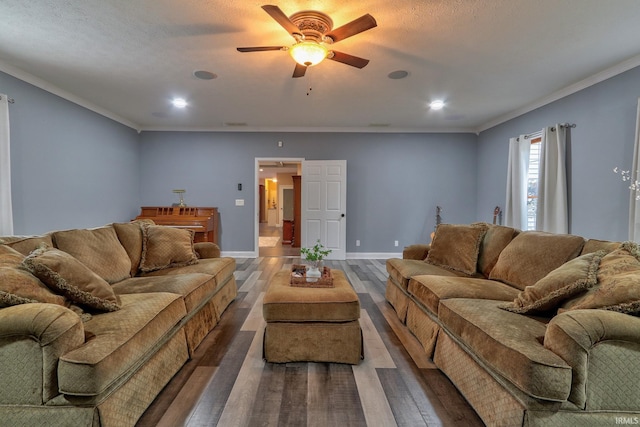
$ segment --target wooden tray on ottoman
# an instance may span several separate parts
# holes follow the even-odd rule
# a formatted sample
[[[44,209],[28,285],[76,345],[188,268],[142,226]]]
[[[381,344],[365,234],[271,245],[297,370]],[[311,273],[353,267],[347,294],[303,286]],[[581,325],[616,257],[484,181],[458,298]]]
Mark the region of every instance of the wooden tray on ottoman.
[[[319,288],[329,288],[334,287],[333,280],[333,276],[329,267],[323,267],[320,278],[314,282],[307,282],[306,277],[306,265],[297,264],[292,265],[292,269],[290,277],[290,285],[296,287]],[[294,272],[302,273],[301,277],[294,276]]]

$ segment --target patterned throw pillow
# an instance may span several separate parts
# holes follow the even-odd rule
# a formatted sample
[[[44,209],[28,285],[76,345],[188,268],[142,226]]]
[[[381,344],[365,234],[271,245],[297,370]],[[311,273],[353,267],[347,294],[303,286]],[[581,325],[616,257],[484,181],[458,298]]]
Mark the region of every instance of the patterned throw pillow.
[[[62,294],[69,300],[85,307],[101,311],[115,311],[120,308],[119,301],[110,285],[99,276],[86,267],[83,263],[63,251],[44,246],[31,253],[23,262],[24,267],[56,293]]]
[[[14,267],[20,265],[23,260],[25,256],[19,252],[7,245],[0,244],[0,267]]]
[[[436,230],[426,261],[427,263],[447,269],[464,273],[468,275],[474,275],[477,270],[477,264],[480,246],[483,238],[487,230],[487,224],[478,223],[477,224],[467,225],[439,224]]]
[[[108,226],[92,229],[82,229],[59,231],[53,233],[55,247],[71,255],[109,283],[116,283],[130,277],[131,271],[131,261],[125,249],[120,242],[113,227]]]
[[[504,249],[499,256],[497,262],[489,275],[489,279],[503,282],[523,291],[526,286],[533,285],[552,271],[579,255],[584,244],[583,237],[566,234],[559,234],[536,231],[525,231],[518,234]]]
[[[149,272],[166,268],[190,265],[198,262],[197,256],[194,249],[193,240],[194,232],[190,230],[174,228],[166,226],[157,225],[143,224],[143,247],[140,265],[141,272]]]
[[[33,303],[48,303],[60,305],[65,305],[65,297],[55,294],[36,277],[31,274],[30,272],[18,267],[10,267],[4,266],[0,268],[0,307],[6,307],[20,304]]]
[[[116,232],[118,239],[126,251],[131,261],[131,267],[130,274],[133,278],[138,272],[141,258],[143,243],[143,237],[142,222],[137,221],[126,223],[113,223],[112,225]]]
[[[640,314],[640,246],[633,242],[624,242],[620,247],[603,257],[597,273],[598,284],[585,294],[566,303],[563,308],[567,310],[586,309],[602,309],[631,314]]]
[[[563,301],[592,287],[597,284],[597,271],[605,251],[599,251],[584,255],[569,261],[551,272],[532,286],[527,286],[524,291],[520,292],[514,301],[499,307],[512,312],[523,314],[548,311],[556,309]]]

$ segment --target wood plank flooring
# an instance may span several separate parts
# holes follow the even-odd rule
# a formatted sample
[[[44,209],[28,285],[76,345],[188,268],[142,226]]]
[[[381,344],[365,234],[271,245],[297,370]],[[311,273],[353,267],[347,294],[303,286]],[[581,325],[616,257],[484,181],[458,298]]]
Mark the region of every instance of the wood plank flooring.
[[[386,275],[384,260],[327,261],[329,267],[344,271],[358,294],[361,304],[361,322],[365,345],[365,359],[357,366],[323,363],[298,363],[276,364],[264,362],[261,356],[264,321],[262,317],[262,300],[269,278],[276,272],[298,262],[299,258],[260,257],[255,259],[237,259],[236,277],[240,294],[224,314],[219,325],[207,336],[195,353],[142,416],[137,425],[141,427],[154,426],[310,426],[482,426],[482,422],[451,383],[424,354],[415,338],[402,327],[392,309],[384,299]]]

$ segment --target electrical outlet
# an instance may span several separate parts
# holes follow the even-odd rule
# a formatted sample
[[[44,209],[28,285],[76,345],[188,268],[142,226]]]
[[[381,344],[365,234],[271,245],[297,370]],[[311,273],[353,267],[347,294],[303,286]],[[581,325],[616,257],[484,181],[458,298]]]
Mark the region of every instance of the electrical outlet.
[[[360,240],[356,240],[356,247],[359,247],[360,245]]]
[[[394,241],[394,246],[397,247],[399,246],[399,241],[397,240]]]
[[[238,206],[244,206],[244,199],[236,199],[235,201],[235,205]]]

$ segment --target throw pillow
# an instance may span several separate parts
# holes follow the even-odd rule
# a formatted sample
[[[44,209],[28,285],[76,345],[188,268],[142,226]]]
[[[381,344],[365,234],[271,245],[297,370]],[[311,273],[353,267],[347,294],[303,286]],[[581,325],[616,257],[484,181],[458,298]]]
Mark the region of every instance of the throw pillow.
[[[551,272],[532,286],[527,286],[524,291],[520,292],[514,301],[500,306],[502,309],[521,314],[549,311],[557,308],[560,303],[568,298],[594,286],[597,282],[597,271],[605,251],[599,251],[584,255],[569,261]]]
[[[474,275],[477,270],[477,264],[481,241],[487,230],[487,224],[460,225],[446,224],[439,224],[437,228],[426,259],[427,263],[447,269],[464,273],[468,275]]]
[[[631,314],[640,313],[640,246],[633,242],[624,242],[619,248],[604,256],[597,273],[598,284],[585,294],[565,304],[564,309],[570,310],[583,309],[602,309]]]
[[[582,237],[566,234],[558,234],[536,231],[525,231],[518,234],[504,249],[501,253],[496,264],[489,275],[489,279],[501,281],[521,290],[536,283],[550,272],[579,255],[585,241]]]
[[[518,234],[518,230],[510,227],[484,223],[477,223],[480,224],[484,224],[488,227],[487,231],[482,240],[478,258],[478,270],[484,277],[488,277],[491,271],[497,262],[500,254],[503,250],[513,239]]]
[[[0,267],[0,307],[6,307],[20,304],[41,302],[39,303],[50,303],[60,305],[65,305],[65,298],[54,293],[48,288],[36,277],[29,272],[20,267]]]
[[[69,300],[82,306],[102,311],[115,311],[120,308],[119,301],[112,288],[108,283],[78,260],[69,254],[60,250],[43,246],[26,257],[23,264],[28,270],[51,289],[63,295]]]
[[[1,243],[5,244],[9,246],[25,256],[34,250],[38,248],[41,244],[45,244],[49,246],[53,246],[51,235],[47,234],[42,236],[20,237],[15,236],[9,237],[3,237]]]
[[[149,272],[166,268],[190,265],[198,262],[197,256],[194,249],[193,240],[194,233],[190,230],[169,227],[167,226],[143,224],[143,246],[140,264],[140,270],[144,272]]]
[[[25,256],[20,253],[14,249],[6,245],[2,244],[0,247],[0,267],[11,267],[20,265]]]
[[[607,253],[611,252],[616,249],[620,247],[621,242],[617,242],[607,241],[595,239],[588,239],[585,243],[581,253],[583,255],[589,253],[596,252],[599,250],[603,250]]]
[[[53,232],[55,247],[71,255],[109,283],[115,283],[131,276],[131,261],[125,249],[120,242],[113,227],[108,226],[91,229],[82,229]]]
[[[116,232],[118,238],[128,255],[131,262],[131,267],[130,274],[133,278],[138,272],[142,253],[143,239],[142,222],[137,221],[126,223],[113,223],[112,225]]]

